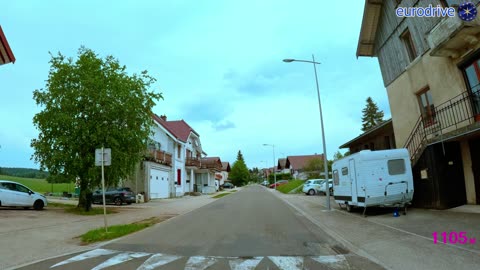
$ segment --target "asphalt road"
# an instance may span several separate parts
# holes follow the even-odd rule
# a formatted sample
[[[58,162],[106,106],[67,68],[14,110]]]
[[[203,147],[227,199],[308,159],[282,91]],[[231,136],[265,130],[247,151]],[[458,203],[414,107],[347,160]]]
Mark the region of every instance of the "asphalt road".
[[[236,269],[373,269],[384,269],[364,258],[351,253],[319,228],[272,193],[272,191],[260,186],[250,186],[184,215],[176,217],[145,230],[84,253],[71,254],[37,263],[21,269],[113,269]]]

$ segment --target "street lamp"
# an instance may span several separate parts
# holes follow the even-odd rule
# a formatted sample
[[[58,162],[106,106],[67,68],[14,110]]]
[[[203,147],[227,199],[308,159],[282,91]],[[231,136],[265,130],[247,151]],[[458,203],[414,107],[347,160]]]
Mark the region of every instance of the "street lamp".
[[[323,143],[324,161],[324,170],[326,181],[326,200],[327,209],[331,211],[330,204],[330,190],[328,178],[329,177],[328,172],[327,156],[325,136],[323,119],[321,103],[319,87],[317,74],[316,67],[317,64],[320,64],[320,62],[316,62],[313,53],[312,56],[312,61],[306,60],[289,59],[285,59],[282,61],[287,63],[296,62],[302,62],[309,63],[313,64],[316,83],[318,99],[319,110],[320,116]]]
[[[273,152],[273,166],[274,182],[274,187],[276,191],[276,180],[275,165],[275,146],[272,144],[263,144],[263,146],[272,146]]]

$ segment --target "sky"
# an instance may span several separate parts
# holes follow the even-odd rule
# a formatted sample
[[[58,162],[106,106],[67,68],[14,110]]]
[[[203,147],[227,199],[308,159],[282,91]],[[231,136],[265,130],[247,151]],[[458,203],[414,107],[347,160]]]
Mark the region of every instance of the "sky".
[[[361,134],[361,111],[365,106],[367,97],[371,96],[388,119],[390,115],[388,100],[377,58],[363,57],[356,59],[356,51],[365,1],[348,1],[348,5],[333,5],[327,0],[297,1],[266,0],[218,1],[173,0],[169,1],[62,1],[58,0],[30,1],[3,1],[0,23],[16,59],[15,64],[0,65],[0,167],[40,168],[31,158],[34,151],[29,144],[39,133],[32,123],[32,117],[41,110],[33,101],[33,90],[45,87],[49,69],[50,52],[75,57],[80,46],[86,46],[102,57],[114,55],[131,75],[146,70],[158,80],[151,90],[162,94],[164,99],[157,102],[153,112],[159,115],[165,114],[168,120],[184,120],[199,133],[202,146],[208,156],[219,156],[222,161],[234,162],[240,149],[249,168],[273,166],[273,148],[262,144],[274,145],[276,159],[293,155],[323,154],[322,136],[313,64],[299,62],[285,63],[281,59],[290,58],[310,61],[313,55],[320,64],[317,68],[327,147],[327,158],[332,158],[339,146]]]

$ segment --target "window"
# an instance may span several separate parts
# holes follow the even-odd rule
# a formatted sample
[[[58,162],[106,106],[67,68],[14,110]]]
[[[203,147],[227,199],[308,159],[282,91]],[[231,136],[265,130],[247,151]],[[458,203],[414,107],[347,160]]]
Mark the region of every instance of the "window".
[[[409,58],[409,62],[412,62],[416,57],[417,56],[415,48],[412,37],[408,29],[402,33],[400,37],[405,47]]]
[[[417,95],[421,112],[425,127],[426,126],[430,126],[430,125],[434,124],[435,111],[435,107],[434,106],[433,101],[429,87],[427,85],[427,87],[421,90]]]
[[[177,185],[180,186],[181,186],[181,169],[177,169]]]
[[[181,158],[181,146],[179,143],[177,146],[177,158],[181,159],[179,158]]]
[[[374,149],[375,151],[375,147],[373,142],[370,143],[370,148],[369,149],[373,151]]]
[[[192,157],[192,153],[188,148],[186,151],[186,158],[191,158]]]
[[[339,179],[338,170],[334,170],[333,173],[334,185],[339,185]]]
[[[347,167],[343,167],[342,170],[342,175],[348,175],[348,168]]]
[[[464,68],[463,71],[465,75],[466,80],[468,89],[469,89],[471,95],[472,105],[474,112],[475,116],[476,115],[480,114],[480,59],[477,59],[471,64]]]
[[[29,193],[29,189],[23,186],[17,184],[16,186],[15,184],[17,191],[25,193]]]
[[[404,174],[406,170],[405,169],[405,161],[402,159],[396,159],[394,160],[389,160],[388,163],[388,170],[390,175],[395,175]]]

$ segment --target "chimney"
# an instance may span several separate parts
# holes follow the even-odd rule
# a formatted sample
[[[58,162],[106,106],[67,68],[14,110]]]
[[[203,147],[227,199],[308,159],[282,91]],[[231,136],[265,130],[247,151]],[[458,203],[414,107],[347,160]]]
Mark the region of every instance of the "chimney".
[[[160,117],[162,120],[167,121],[167,119],[166,115],[161,115]]]

